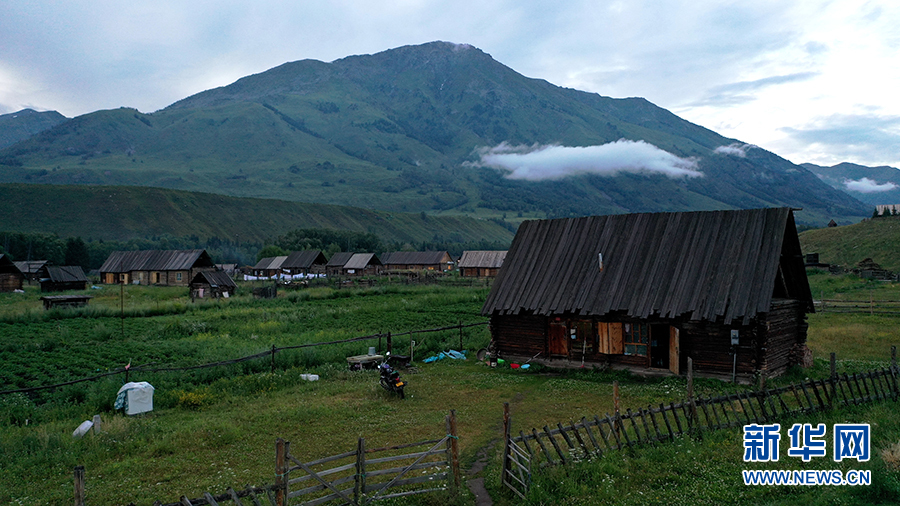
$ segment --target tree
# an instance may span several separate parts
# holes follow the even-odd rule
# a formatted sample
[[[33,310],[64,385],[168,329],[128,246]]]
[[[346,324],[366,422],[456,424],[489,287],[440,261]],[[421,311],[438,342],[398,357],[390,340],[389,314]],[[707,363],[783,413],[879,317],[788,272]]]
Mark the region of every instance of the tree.
[[[66,242],[66,246],[64,264],[68,266],[80,266],[86,271],[90,269],[91,258],[88,248],[84,241],[79,237],[73,238],[69,237]]]

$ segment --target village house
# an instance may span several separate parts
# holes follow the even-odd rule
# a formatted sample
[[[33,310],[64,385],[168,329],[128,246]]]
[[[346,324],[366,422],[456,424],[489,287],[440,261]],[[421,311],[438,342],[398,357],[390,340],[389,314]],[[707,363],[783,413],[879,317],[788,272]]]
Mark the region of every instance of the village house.
[[[215,265],[208,253],[202,249],[193,250],[155,250],[133,251],[118,251],[111,253],[100,269],[102,283],[110,284],[121,283],[130,284],[177,286],[188,286],[190,282],[198,272],[215,270]]]
[[[277,278],[282,276],[282,265],[288,257],[286,256],[278,256],[274,257],[267,257],[260,259],[258,263],[252,268],[252,275],[258,278]]]
[[[204,271],[198,272],[190,282],[191,299],[200,298],[228,298],[235,295],[237,289],[236,284],[231,277],[225,271],[218,270],[214,271]]]
[[[329,260],[326,265],[326,274],[329,276],[338,276],[342,275],[343,269],[346,263],[353,257],[354,253],[350,252],[336,252]]]
[[[16,266],[24,276],[25,280],[30,284],[40,281],[40,272],[42,268],[48,264],[48,260],[35,260],[31,261],[18,261],[14,262]]]
[[[345,263],[340,273],[345,276],[363,276],[376,275],[381,273],[383,265],[379,258],[373,253],[356,253]]]
[[[301,275],[325,274],[325,267],[328,262],[323,253],[319,250],[305,250],[292,252],[284,261],[281,266],[283,272],[288,275],[292,276]]]
[[[57,292],[71,290],[85,290],[88,283],[88,279],[81,266],[52,266],[44,265],[39,272],[40,283],[42,292]]]
[[[25,277],[8,255],[0,254],[0,292],[12,292],[16,290],[22,290]]]
[[[475,277],[484,278],[497,276],[508,251],[464,251],[458,263],[458,268],[462,277]]]
[[[383,253],[380,258],[385,270],[390,271],[428,271],[445,272],[453,270],[453,260],[447,251],[437,251],[411,252],[401,251],[399,252],[393,252]]]
[[[786,207],[754,210],[635,214],[522,222],[481,312],[489,317],[493,344],[498,353],[508,360],[528,360],[560,367],[607,366],[657,374],[684,374],[689,356],[697,374],[749,380],[755,375],[773,376],[783,373],[789,366],[809,362],[806,315],[814,310],[792,210]]]

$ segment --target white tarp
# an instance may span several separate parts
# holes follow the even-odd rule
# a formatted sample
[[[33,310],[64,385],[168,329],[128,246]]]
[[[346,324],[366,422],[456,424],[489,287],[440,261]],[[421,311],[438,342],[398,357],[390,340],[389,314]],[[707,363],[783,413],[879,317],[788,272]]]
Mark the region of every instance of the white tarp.
[[[153,409],[153,399],[154,387],[146,382],[129,382],[122,386],[118,392],[115,404],[115,409],[125,408],[125,415],[132,415],[152,411]]]

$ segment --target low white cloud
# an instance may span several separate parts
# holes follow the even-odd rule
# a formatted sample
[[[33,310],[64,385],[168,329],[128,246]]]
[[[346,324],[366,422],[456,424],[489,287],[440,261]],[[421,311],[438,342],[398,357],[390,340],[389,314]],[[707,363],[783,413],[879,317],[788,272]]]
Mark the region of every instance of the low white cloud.
[[[702,176],[694,159],[681,158],[643,141],[621,140],[606,144],[583,147],[552,145],[513,146],[503,143],[495,147],[478,149],[479,161],[470,165],[494,168],[506,172],[508,178],[534,181],[550,179],[557,179],[580,174],[594,174],[604,176],[611,176],[621,173],[660,174],[673,178]]]
[[[714,153],[733,156],[737,156],[742,158],[746,157],[746,153],[748,149],[754,147],[753,145],[744,143],[731,143],[733,144],[720,146],[714,149]]]
[[[891,182],[880,184],[868,178],[863,177],[861,180],[844,180],[843,183],[847,190],[863,193],[876,193],[889,191],[897,188],[897,185]]]

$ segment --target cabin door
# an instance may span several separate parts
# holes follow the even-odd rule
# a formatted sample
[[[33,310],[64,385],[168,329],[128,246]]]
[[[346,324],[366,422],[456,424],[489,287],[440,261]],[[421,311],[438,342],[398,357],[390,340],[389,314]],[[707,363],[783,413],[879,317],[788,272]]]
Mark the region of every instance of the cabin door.
[[[549,326],[548,339],[548,346],[550,355],[568,355],[568,334],[565,323],[564,321],[551,321]]]
[[[670,334],[668,325],[658,324],[654,324],[650,326],[650,366],[654,368],[665,369],[669,369],[669,350],[670,346],[669,344]]]

